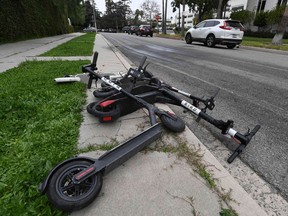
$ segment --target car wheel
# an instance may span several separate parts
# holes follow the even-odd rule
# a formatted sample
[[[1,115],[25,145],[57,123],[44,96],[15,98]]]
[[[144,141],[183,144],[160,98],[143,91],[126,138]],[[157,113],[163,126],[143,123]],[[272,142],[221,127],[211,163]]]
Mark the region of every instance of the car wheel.
[[[192,37],[190,33],[189,33],[185,36],[185,40],[187,44],[191,44],[192,42]]]
[[[153,34],[149,35],[152,37],[153,37]]]
[[[148,37],[148,35],[145,36]]]
[[[228,49],[232,49],[236,47],[236,45],[234,44],[228,44],[227,47]]]
[[[211,34],[207,36],[206,41],[206,45],[209,47],[214,47],[215,45],[215,36]]]

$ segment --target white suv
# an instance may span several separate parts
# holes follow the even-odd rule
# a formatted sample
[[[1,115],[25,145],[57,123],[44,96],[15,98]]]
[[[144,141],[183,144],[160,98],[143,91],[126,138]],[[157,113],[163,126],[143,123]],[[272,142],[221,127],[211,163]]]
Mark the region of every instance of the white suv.
[[[202,42],[209,47],[213,47],[217,44],[227,45],[228,49],[232,49],[241,43],[243,38],[244,32],[243,33],[244,28],[240,22],[236,20],[224,19],[208,19],[210,20],[205,20],[201,22],[187,31],[185,35],[185,40],[187,44],[191,44],[193,41]]]

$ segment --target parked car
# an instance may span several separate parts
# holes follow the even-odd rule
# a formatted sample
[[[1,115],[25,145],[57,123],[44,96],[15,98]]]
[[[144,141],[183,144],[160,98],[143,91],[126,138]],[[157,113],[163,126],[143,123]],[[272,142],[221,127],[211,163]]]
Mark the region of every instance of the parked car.
[[[152,38],[153,36],[153,28],[149,25],[140,25],[138,30],[136,34],[137,35],[141,35],[139,36],[146,35],[146,38],[149,34]]]
[[[129,29],[130,31],[130,26],[125,26],[122,28],[122,32],[127,33],[128,33]]]
[[[130,26],[130,30],[129,28],[128,34],[134,35],[133,34],[135,33],[136,35],[138,28],[138,26]]]
[[[109,27],[108,32],[113,33],[117,33],[117,29],[110,28]]]
[[[230,49],[232,49],[238,45],[241,44],[244,33],[244,28],[240,22],[236,20],[224,19],[208,19],[210,20],[205,20],[201,22],[195,26],[190,28],[185,35],[185,40],[187,44],[191,44],[193,41],[202,42],[209,47],[213,47],[217,44],[225,45]]]
[[[86,27],[88,28],[84,28],[83,31],[84,32],[96,32],[96,28],[94,27]]]

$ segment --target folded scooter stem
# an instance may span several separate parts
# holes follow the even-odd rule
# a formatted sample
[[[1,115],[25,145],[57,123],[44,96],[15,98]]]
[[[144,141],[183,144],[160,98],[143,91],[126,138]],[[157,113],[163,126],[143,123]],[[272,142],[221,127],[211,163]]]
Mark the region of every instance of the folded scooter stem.
[[[240,154],[249,143],[254,135],[255,135],[260,128],[261,127],[260,125],[256,125],[252,131],[250,133],[248,132],[244,135],[238,132],[232,128],[233,126],[233,121],[229,120],[226,122],[219,120],[215,119],[207,114],[208,113],[204,112],[200,109],[194,106],[188,102],[178,97],[174,94],[166,89],[162,89],[163,94],[174,100],[180,105],[191,111],[196,115],[210,123],[216,127],[221,130],[222,134],[227,134],[235,138],[240,141],[240,144],[233,153],[228,159],[227,161],[228,163],[232,163],[236,157]]]

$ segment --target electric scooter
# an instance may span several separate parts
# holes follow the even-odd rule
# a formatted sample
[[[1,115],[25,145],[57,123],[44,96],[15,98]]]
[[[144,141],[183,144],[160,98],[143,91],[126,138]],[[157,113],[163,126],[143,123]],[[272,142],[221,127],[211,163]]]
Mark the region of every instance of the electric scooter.
[[[143,132],[120,145],[105,153],[97,159],[86,157],[75,157],[62,162],[52,169],[44,181],[38,186],[41,193],[46,194],[50,202],[57,208],[64,211],[69,212],[83,208],[90,204],[98,195],[101,189],[103,182],[103,176],[107,174],[157,139],[161,136],[162,130],[162,125],[174,132],[182,132],[185,128],[185,122],[175,115],[169,112],[161,110],[140,98],[132,94],[103,76],[95,72],[96,65],[91,64],[89,65],[83,66],[83,71],[88,72],[93,77],[101,80],[123,94],[141,104],[148,112],[151,126]],[[157,116],[161,121],[161,123],[157,122]]]
[[[135,94],[135,89],[139,88],[143,88],[140,92],[150,93],[149,96],[149,100],[155,102],[160,102],[169,103],[180,106],[191,112],[197,116],[197,121],[202,119],[208,122],[217,128],[220,129],[222,134],[228,135],[239,145],[234,151],[227,161],[228,163],[232,163],[239,154],[243,151],[260,128],[260,125],[256,125],[252,131],[248,130],[247,132],[243,134],[233,129],[234,123],[232,120],[227,120],[226,122],[222,120],[218,120],[206,113],[207,109],[211,110],[215,107],[214,98],[219,93],[219,88],[216,92],[211,98],[206,99],[202,99],[180,90],[167,84],[160,80],[156,78],[150,73],[148,74],[152,78],[148,78],[150,84],[154,85],[154,89],[150,86],[141,86],[135,87],[134,92]],[[97,102],[91,107],[89,107],[90,111],[89,112],[99,117],[101,122],[106,122],[113,121],[119,117],[136,110],[136,109],[141,107],[136,105],[135,101],[128,100],[125,96],[119,100],[114,100],[115,95],[102,100],[103,101]],[[143,75],[142,70],[136,70],[130,69],[128,73],[129,74],[140,79]],[[173,92],[179,93],[191,99],[193,99],[193,104],[181,98]],[[201,109],[198,106],[200,102],[204,103],[205,107]],[[145,92],[149,87],[154,90]],[[143,65],[145,61],[146,57],[142,61],[141,65]],[[143,96],[139,95],[145,99],[145,95]],[[156,98],[160,96],[161,100]],[[147,79],[144,75],[144,79],[148,80]],[[130,92],[133,93],[133,88]],[[154,97],[151,100],[151,96]],[[125,97],[127,100],[125,102]],[[196,105],[194,103],[197,102]]]

